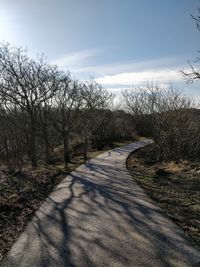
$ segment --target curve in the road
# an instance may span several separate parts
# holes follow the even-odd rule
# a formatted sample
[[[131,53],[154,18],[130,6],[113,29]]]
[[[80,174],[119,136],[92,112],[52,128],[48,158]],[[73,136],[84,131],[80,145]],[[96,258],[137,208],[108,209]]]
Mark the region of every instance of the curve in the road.
[[[67,266],[88,267],[93,266],[102,267],[108,266],[112,267],[139,266],[157,267],[162,266],[168,267],[173,266],[199,266],[200,258],[199,251],[178,227],[162,214],[159,208],[153,204],[139,186],[135,184],[126,168],[126,159],[130,152],[151,142],[150,140],[144,140],[104,153],[81,166],[65,178],[50,195],[38,211],[18,240],[12,247],[2,265],[8,267],[58,267]]]

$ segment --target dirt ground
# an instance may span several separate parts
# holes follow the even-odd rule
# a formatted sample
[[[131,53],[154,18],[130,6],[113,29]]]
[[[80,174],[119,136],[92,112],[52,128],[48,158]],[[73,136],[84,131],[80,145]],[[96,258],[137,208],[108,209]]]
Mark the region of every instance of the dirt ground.
[[[162,163],[156,162],[155,149],[153,145],[151,145],[138,150],[130,155],[127,161],[127,166],[133,177],[136,181],[156,203],[163,211],[168,216],[186,232],[200,245],[200,162],[194,162],[186,161]]]

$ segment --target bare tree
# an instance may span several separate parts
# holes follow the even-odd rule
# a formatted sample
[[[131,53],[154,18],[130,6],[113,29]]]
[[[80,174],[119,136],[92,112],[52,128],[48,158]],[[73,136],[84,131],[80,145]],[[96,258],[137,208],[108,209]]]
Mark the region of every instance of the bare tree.
[[[51,118],[50,120],[51,114],[50,116],[52,105],[51,107],[50,101],[51,103],[53,99],[49,99],[51,100],[47,102],[46,100],[43,104],[44,105],[40,105],[38,109],[38,126],[41,133],[44,144],[45,152],[45,162],[46,164],[50,164],[51,162],[50,141],[50,134],[51,122]]]
[[[30,60],[27,55],[26,51],[21,48],[12,47],[7,44],[2,44],[0,48],[0,93],[2,98],[6,101],[8,105],[18,105],[22,109],[27,112],[30,128],[30,135],[31,157],[32,165],[37,167],[36,144],[36,134],[37,112],[38,107],[48,99],[52,97],[55,93],[57,89],[55,77],[58,71],[55,66],[50,66],[44,62],[43,56],[37,60]]]
[[[26,142],[26,121],[22,119],[24,118],[21,109],[15,106],[11,108],[6,108],[6,106],[5,105],[1,105],[0,112],[0,151],[1,159],[5,159],[5,161],[9,170],[13,172],[17,168],[21,168],[22,163],[23,159],[23,153],[25,152],[27,143]]]
[[[81,145],[81,149],[84,148],[84,157],[87,158],[87,152],[89,145],[101,150],[105,143],[126,135],[127,125],[123,121],[128,118],[123,112],[115,112],[115,115],[112,110],[113,96],[99,84],[93,80],[83,83],[81,83],[71,78],[70,74],[59,70],[58,67],[47,64],[43,56],[37,59],[30,59],[24,49],[15,47],[8,44],[0,44],[0,143],[1,159],[5,160],[8,166],[13,161],[27,161],[27,155],[31,162],[33,167],[37,166],[37,162],[44,159],[47,164],[51,163],[53,159],[60,158],[55,152],[55,148],[63,146],[65,165],[70,161],[72,148]]]
[[[84,118],[82,126],[83,126],[85,139],[85,147],[88,141],[88,135],[91,135],[92,144],[94,145],[99,149],[103,148],[102,147],[102,142],[104,134],[106,130],[106,126],[108,125],[107,118],[106,114],[107,115],[109,111],[109,108],[113,99],[113,95],[109,93],[108,92],[107,90],[103,89],[101,85],[100,85],[93,79],[85,83],[82,87],[82,95],[85,102]]]
[[[76,125],[82,103],[82,99],[79,88],[79,84],[77,81],[73,81],[68,74],[63,74],[59,78],[59,89],[54,99],[54,104],[53,109],[51,113],[51,117],[53,125],[58,132],[62,136],[64,149],[64,159],[66,165],[70,160],[70,156],[69,145],[70,135]]]
[[[147,87],[134,89],[129,92],[123,92],[127,109],[134,117],[138,127],[142,127],[142,131],[147,135],[153,137],[157,150],[159,159],[165,160],[174,159],[179,159],[189,154],[188,147],[186,151],[186,147],[191,138],[195,136],[197,129],[196,125],[194,125],[191,116],[191,100],[181,95],[181,92],[175,90],[171,87],[167,88],[161,88],[156,85],[148,85]]]
[[[193,82],[200,79],[200,70],[198,66],[196,68],[188,59],[188,64],[190,68],[190,71],[181,70],[180,72],[184,78],[186,78],[188,82]],[[200,8],[198,8],[198,14],[197,16],[191,15],[192,19],[195,21],[197,29],[198,29],[199,32],[200,30]],[[198,63],[200,61],[200,57],[198,56],[195,61],[194,63]],[[198,52],[200,52],[199,50]]]

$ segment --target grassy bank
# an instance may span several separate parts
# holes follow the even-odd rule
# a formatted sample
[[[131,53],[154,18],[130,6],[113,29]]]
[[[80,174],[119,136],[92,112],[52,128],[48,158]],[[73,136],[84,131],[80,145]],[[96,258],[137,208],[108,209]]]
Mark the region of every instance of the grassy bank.
[[[179,162],[157,163],[155,156],[155,151],[154,144],[140,149],[131,155],[130,155],[127,161],[127,166],[133,177],[136,181],[164,212],[166,214],[185,231],[200,245],[200,162],[183,161]]]

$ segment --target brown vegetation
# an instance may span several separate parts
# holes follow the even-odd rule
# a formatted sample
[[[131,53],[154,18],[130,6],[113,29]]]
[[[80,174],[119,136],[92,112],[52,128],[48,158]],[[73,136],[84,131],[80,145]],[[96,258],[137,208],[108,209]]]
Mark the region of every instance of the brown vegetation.
[[[131,113],[137,129],[140,134],[151,137],[155,143],[156,153],[158,161],[164,161],[184,159],[195,159],[199,158],[200,152],[200,123],[199,125],[200,115],[199,110],[195,108],[194,103],[190,99],[185,97],[179,91],[175,90],[171,87],[163,87],[151,84],[145,87],[139,88],[135,88],[130,91],[124,93],[125,107],[127,111]]]
[[[155,156],[156,150],[154,145],[150,145],[137,151],[130,156],[127,161],[127,166],[134,179],[156,203],[163,211],[168,216],[185,231],[200,245],[200,169],[200,162],[193,162],[186,160],[178,162],[171,161],[169,162],[158,162]]]

